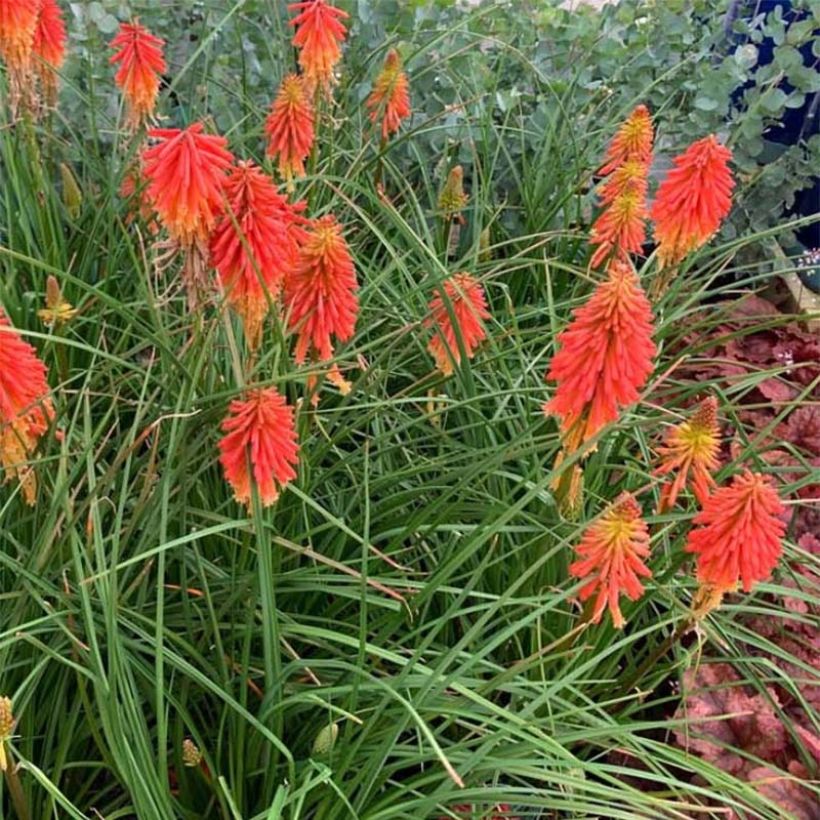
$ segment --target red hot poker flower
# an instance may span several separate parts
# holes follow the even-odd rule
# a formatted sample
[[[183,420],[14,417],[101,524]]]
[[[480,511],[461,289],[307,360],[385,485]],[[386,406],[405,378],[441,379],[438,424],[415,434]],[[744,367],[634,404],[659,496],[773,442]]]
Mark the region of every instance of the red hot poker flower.
[[[454,275],[442,284],[446,299],[438,289],[429,305],[431,317],[425,321],[425,326],[434,328],[434,334],[428,345],[428,349],[435,360],[436,366],[445,377],[453,374],[453,364],[459,364],[461,360],[460,339],[468,359],[472,359],[476,348],[486,337],[486,331],[482,321],[490,318],[484,290],[480,282],[467,272],[461,272]]]
[[[341,21],[349,16],[346,12],[333,6],[325,0],[308,0],[287,5],[289,10],[301,12],[289,22],[296,30],[292,42],[300,51],[298,60],[310,93],[321,87],[328,95],[334,82],[334,69],[341,57],[340,44],[345,41],[346,33],[345,26]]]
[[[24,498],[28,504],[34,505],[37,486],[34,470],[28,463],[33,455],[39,440],[47,429],[54,414],[48,394],[45,365],[38,357],[33,347],[23,340],[19,334],[11,329],[4,314],[0,309],[0,462],[7,480],[17,477],[21,484]]]
[[[590,243],[598,246],[590,261],[591,267],[596,268],[611,256],[626,262],[630,253],[640,253],[646,238],[645,224],[648,213],[646,205],[647,179],[647,166],[631,160],[616,170],[602,189],[602,201],[608,205],[593,225]]]
[[[295,478],[299,447],[292,408],[275,388],[249,390],[246,399],[231,402],[228,416],[220,427],[226,434],[219,443],[220,459],[227,480],[232,487],[237,501],[250,507],[252,503],[252,479],[256,483],[262,505],[269,506],[277,500],[282,489]]]
[[[641,596],[644,589],[638,577],[651,577],[651,572],[642,560],[649,556],[649,533],[638,503],[632,495],[624,493],[595,521],[584,532],[581,542],[576,548],[579,559],[570,566],[570,572],[574,577],[588,580],[579,593],[582,602],[595,595],[592,622],[598,623],[607,605],[616,628],[621,628],[626,624],[619,606],[620,594],[626,594],[633,602]]]
[[[291,190],[293,176],[305,176],[304,162],[312,150],[315,135],[313,107],[306,90],[303,80],[294,73],[284,78],[265,125],[265,129],[268,139],[267,155],[278,157],[278,165],[280,173],[286,181]]]
[[[653,146],[654,134],[651,117],[645,105],[639,105],[621,126],[609,146],[607,152],[604,166],[599,170],[599,175],[608,175],[625,163],[631,161],[637,161],[647,166],[651,163]]]
[[[132,23],[122,23],[119,32],[110,43],[111,48],[120,49],[110,59],[111,64],[121,63],[115,77],[115,82],[122,90],[128,106],[129,120],[132,125],[137,125],[151,117],[154,111],[159,90],[161,76],[167,69],[162,50],[165,41],[153,35],[136,20]]]
[[[38,59],[37,67],[47,100],[52,105],[56,102],[57,84],[57,77],[56,72],[63,64],[65,57],[65,47],[67,38],[66,29],[61,10],[56,0],[42,0],[38,21],[33,40],[33,53]]]
[[[660,185],[652,210],[652,217],[655,223],[655,237],[658,243],[658,256],[664,266],[674,265],[707,242],[717,231],[731,209],[731,198],[734,182],[728,164],[732,156],[731,151],[719,143],[715,136],[711,135],[694,143],[674,160],[674,167]]]
[[[358,288],[354,264],[343,236],[341,228],[333,216],[325,216],[314,223],[301,248],[297,267],[285,278],[284,296],[290,329],[299,333],[294,356],[297,364],[304,363],[309,353],[315,360],[326,361],[333,358],[332,337],[344,342],[353,336],[359,307],[356,292]]]
[[[747,470],[742,474],[734,477],[731,485],[720,488],[707,498],[701,511],[694,519],[695,528],[690,531],[686,551],[697,554],[697,578],[702,583],[707,583],[718,589],[732,589],[741,581],[745,592],[750,591],[754,584],[769,577],[781,554],[785,525],[781,518],[785,510],[769,478]]]
[[[657,350],[652,340],[653,330],[651,307],[634,271],[625,264],[615,262],[610,266],[609,277],[597,287],[588,301],[573,312],[573,320],[559,335],[560,349],[552,359],[547,378],[558,383],[554,398],[544,406],[544,411],[558,416],[566,450],[571,453],[585,441],[592,438],[607,424],[617,419],[621,409],[635,402],[653,368],[652,360]]]
[[[216,215],[222,210],[222,188],[226,169],[234,162],[231,154],[226,148],[227,142],[224,137],[204,134],[202,123],[196,123],[185,129],[152,129],[148,135],[159,142],[142,153],[143,174],[148,182],[147,194],[160,219],[170,235],[184,246],[189,246],[197,240],[204,241],[213,226]]]
[[[370,120],[375,123],[381,118],[381,131],[383,140],[387,140],[389,134],[399,131],[401,120],[410,116],[411,112],[409,94],[409,83],[406,75],[402,69],[400,57],[396,49],[390,49],[386,56],[383,68],[376,80],[372,92],[365,102],[370,112]]]
[[[0,0],[0,54],[10,69],[24,69],[28,67],[31,57],[36,26],[38,17],[39,3],[29,0]]]
[[[716,484],[712,474],[719,466],[718,454],[720,446],[720,434],[717,416],[717,400],[711,396],[703,400],[689,419],[671,429],[666,439],[665,445],[659,448],[661,463],[655,473],[659,475],[675,474],[673,480],[665,485],[661,493],[659,513],[673,508],[679,494],[691,476],[692,488],[699,503],[703,505]]]
[[[0,423],[12,422],[19,414],[27,412],[47,395],[46,367],[38,357],[34,348],[12,329],[3,311],[0,308]]]
[[[269,310],[269,301],[278,297],[286,272],[298,262],[299,238],[304,239],[302,224],[305,220],[298,215],[303,206],[294,207],[278,191],[270,178],[251,162],[240,162],[225,180],[224,191],[230,212],[222,216],[211,238],[211,258],[226,291],[228,301],[242,317],[249,346],[255,348],[258,344],[262,323]]]

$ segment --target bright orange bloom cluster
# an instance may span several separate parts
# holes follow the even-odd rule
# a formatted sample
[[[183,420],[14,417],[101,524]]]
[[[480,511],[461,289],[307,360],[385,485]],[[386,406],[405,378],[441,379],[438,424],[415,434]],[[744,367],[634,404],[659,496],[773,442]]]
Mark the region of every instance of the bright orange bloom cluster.
[[[401,120],[410,116],[409,82],[403,70],[398,52],[391,48],[387,53],[383,67],[375,82],[373,90],[366,101],[371,121],[375,123],[381,118],[381,131],[383,140],[387,140],[389,134],[397,132],[400,127]]]
[[[610,257],[626,261],[630,253],[640,253],[646,238],[645,224],[648,214],[646,203],[649,168],[651,163],[654,134],[648,111],[645,106],[638,106],[618,132],[609,147],[605,164],[601,172],[609,176],[601,188],[601,198],[604,209],[594,224],[591,232],[590,243],[598,246],[591,259],[591,267],[597,268]]]
[[[269,506],[277,500],[282,489],[296,477],[295,467],[298,463],[298,443],[293,410],[275,388],[249,390],[245,399],[231,402],[228,416],[220,427],[226,434],[219,443],[220,459],[227,480],[232,487],[237,501],[250,507],[252,503],[252,478],[256,485],[262,505]]]
[[[110,47],[120,50],[109,59],[111,64],[121,63],[114,80],[122,90],[128,107],[128,117],[131,124],[135,126],[150,118],[154,111],[159,90],[161,77],[167,69],[162,50],[165,42],[152,34],[136,20],[132,23],[122,23],[119,32],[110,43]]]
[[[284,299],[291,329],[298,333],[295,355],[296,364],[303,364],[309,353],[314,360],[325,361],[332,359],[334,353],[332,338],[345,342],[353,336],[359,307],[356,292],[358,288],[354,264],[340,226],[333,216],[325,216],[314,222],[301,247],[297,266],[284,280]]]
[[[545,413],[559,416],[565,451],[571,452],[598,433],[605,425],[617,419],[620,410],[636,401],[652,370],[656,348],[652,340],[653,330],[651,307],[634,271],[625,263],[613,263],[606,280],[598,285],[587,303],[573,312],[573,321],[557,337],[561,347],[552,360],[546,379],[559,383],[553,399],[544,406]]]
[[[57,88],[57,72],[64,62],[67,36],[66,29],[61,10],[56,0],[41,0],[41,5],[38,20],[33,39],[33,53],[38,60],[37,68],[47,102],[53,105],[56,100]]]
[[[28,463],[36,449],[39,440],[46,431],[54,414],[48,394],[45,365],[37,356],[36,351],[16,331],[12,330],[4,313],[0,309],[0,464],[4,469],[7,480],[17,477],[22,486],[25,499],[30,505],[35,502],[37,483],[33,469]]]
[[[644,589],[638,577],[651,577],[651,572],[642,560],[649,556],[649,533],[638,503],[632,495],[624,492],[603,514],[586,529],[576,550],[579,559],[570,566],[569,571],[574,577],[588,580],[579,593],[582,602],[595,595],[595,600],[591,620],[595,623],[599,622],[605,608],[609,607],[615,628],[621,628],[626,624],[619,606],[620,594],[626,594],[633,602],[641,596]]]
[[[39,3],[34,0],[0,0],[0,55],[8,67],[13,70],[26,69],[30,64],[39,10]]]
[[[268,139],[267,155],[278,157],[278,169],[291,188],[293,176],[305,176],[304,162],[311,152],[315,138],[313,106],[301,77],[292,73],[284,78],[265,124],[265,129]]]
[[[674,159],[674,167],[660,185],[652,210],[659,258],[663,266],[671,266],[681,261],[690,253],[705,244],[717,231],[731,209],[731,199],[734,183],[728,164],[732,156],[731,151],[719,143],[715,136],[711,135],[694,143],[681,155]]]
[[[226,169],[234,162],[231,153],[226,149],[227,141],[224,137],[204,134],[202,123],[195,123],[186,129],[152,129],[148,135],[159,142],[142,153],[143,174],[148,183],[148,196],[162,223],[171,236],[185,247],[208,238],[217,214],[222,210],[222,189]]]
[[[781,517],[785,510],[771,481],[762,475],[747,470],[741,475],[735,476],[731,485],[719,489],[706,499],[702,510],[694,519],[695,528],[689,534],[686,551],[697,554],[697,580],[719,590],[732,590],[740,581],[745,591],[750,591],[756,582],[766,580],[780,557],[785,526]]]
[[[298,60],[303,72],[308,89],[312,93],[319,87],[329,95],[334,81],[334,69],[341,57],[341,43],[345,41],[346,31],[342,21],[349,16],[346,12],[333,6],[325,0],[308,0],[289,4],[288,10],[301,12],[289,22],[296,30],[293,39],[293,45],[300,50]]]
[[[645,105],[638,105],[619,129],[608,148],[604,166],[599,170],[599,174],[603,176],[609,175],[618,168],[628,162],[635,161],[645,164],[651,163],[654,138],[654,133],[650,113]]]
[[[452,375],[454,366],[460,364],[462,346],[467,359],[473,359],[476,347],[487,337],[483,321],[490,318],[484,290],[480,282],[468,272],[456,273],[443,283],[443,290],[437,290],[429,305],[430,316],[424,324],[435,329],[427,348],[435,360],[436,366],[444,376]]]
[[[239,162],[224,181],[224,194],[227,201],[227,211],[220,219],[210,240],[211,260],[226,291],[228,301],[242,318],[249,346],[254,349],[258,343],[263,321],[268,312],[270,303],[278,297],[286,272],[297,264],[302,220],[298,212],[277,190],[272,180],[251,162]]]
[[[703,400],[689,419],[673,427],[666,438],[665,445],[659,448],[662,463],[655,472],[659,475],[668,475],[674,473],[674,478],[662,488],[659,513],[673,508],[679,494],[691,476],[693,490],[700,505],[705,504],[711,490],[717,486],[712,474],[719,466],[718,455],[720,444],[720,433],[717,418],[717,400],[711,396]]]

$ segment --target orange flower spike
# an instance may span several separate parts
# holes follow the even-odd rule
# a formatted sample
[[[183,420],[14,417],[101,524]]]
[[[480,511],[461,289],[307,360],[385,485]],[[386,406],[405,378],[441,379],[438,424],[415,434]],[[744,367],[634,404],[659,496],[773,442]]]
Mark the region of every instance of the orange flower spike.
[[[674,167],[660,185],[652,209],[659,260],[663,266],[671,266],[683,260],[687,255],[705,244],[716,232],[731,209],[731,199],[734,183],[728,164],[732,157],[731,151],[719,143],[715,136],[711,135],[694,143],[674,160]]]
[[[606,176],[628,161],[637,161],[648,166],[651,162],[653,148],[654,134],[651,117],[645,105],[638,105],[623,123],[608,147],[604,165],[599,171],[599,175]]]
[[[306,90],[303,79],[293,73],[283,80],[265,125],[265,131],[268,138],[267,155],[278,158],[278,165],[280,173],[291,189],[293,176],[302,177],[306,174],[304,163],[312,150],[315,136],[313,107]]]
[[[147,195],[165,228],[182,246],[191,246],[197,240],[204,241],[212,229],[216,216],[222,209],[222,190],[226,169],[233,163],[233,156],[226,148],[227,140],[220,136],[204,134],[202,123],[195,123],[186,129],[152,129],[147,135],[159,142],[144,150],[142,156],[143,174],[148,183]]]
[[[623,628],[625,621],[619,607],[620,596],[625,593],[632,602],[639,599],[644,589],[638,577],[651,578],[651,572],[642,560],[649,556],[649,533],[638,503],[631,494],[624,493],[595,521],[585,531],[579,545],[575,548],[578,558],[569,568],[571,576],[588,581],[580,591],[580,597],[583,602],[595,595],[594,608],[590,619],[597,624],[608,606],[616,628]]]
[[[46,367],[38,357],[34,348],[24,340],[20,334],[11,328],[9,321],[0,308],[0,424],[12,422],[18,416],[31,410],[33,406],[47,395]]]
[[[67,35],[61,9],[56,0],[42,0],[38,21],[33,40],[33,52],[38,61],[37,67],[47,100],[52,104],[56,101],[57,85],[57,72],[63,64],[65,57]]]
[[[300,50],[298,61],[304,75],[310,94],[320,87],[329,96],[334,81],[334,69],[341,57],[341,43],[346,39],[346,30],[342,21],[350,16],[345,12],[333,6],[325,0],[307,0],[307,2],[290,3],[287,10],[300,12],[289,22],[296,30],[292,41],[294,46]]]
[[[444,376],[452,376],[454,363],[458,365],[461,360],[460,339],[468,359],[473,359],[476,347],[487,337],[483,321],[489,319],[491,315],[488,309],[484,289],[478,280],[468,273],[462,272],[454,275],[442,284],[447,301],[443,298],[441,291],[437,290],[429,306],[431,316],[424,324],[435,329],[427,348],[435,360],[436,366]]]
[[[315,360],[326,361],[333,357],[332,337],[344,342],[353,336],[359,308],[356,292],[358,288],[354,264],[340,227],[334,216],[326,216],[314,222],[301,248],[298,263],[291,273],[284,278],[284,299],[289,318],[289,327],[298,333],[294,359],[298,365],[304,363],[309,353]]]
[[[611,256],[626,262],[629,253],[640,253],[646,238],[645,220],[648,214],[645,202],[645,195],[638,190],[628,190],[617,197],[608,208],[602,212],[593,226],[590,238],[590,244],[598,246],[591,259],[590,264],[592,268],[597,268]]]
[[[111,48],[120,49],[110,59],[111,64],[121,64],[115,76],[115,82],[121,89],[127,102],[129,122],[133,125],[137,125],[153,116],[160,85],[161,76],[168,69],[161,50],[166,42],[152,34],[135,19],[134,23],[122,23],[119,32],[110,43]]]
[[[710,493],[716,486],[712,474],[719,466],[718,454],[720,446],[720,432],[717,417],[717,400],[710,396],[703,400],[689,419],[673,427],[667,436],[665,445],[659,448],[661,464],[655,471],[657,475],[674,474],[674,478],[665,485],[661,493],[659,513],[673,508],[679,494],[691,476],[693,490],[698,501],[702,505],[706,503]]]
[[[10,69],[17,71],[27,69],[31,59],[39,11],[39,3],[32,0],[0,0],[0,55]]]
[[[229,408],[229,414],[220,427],[226,435],[219,442],[220,460],[226,479],[233,489],[236,500],[250,508],[252,503],[252,479],[256,484],[262,506],[270,506],[277,500],[282,489],[295,478],[299,448],[293,409],[275,388],[250,390],[244,400],[231,401]]]
[[[785,510],[771,481],[762,475],[747,470],[742,474],[734,477],[731,485],[720,488],[707,498],[700,513],[693,518],[695,526],[690,532],[685,551],[697,554],[697,577],[700,582],[710,584],[721,590],[731,589],[740,581],[745,592],[749,592],[755,583],[767,579],[780,558],[786,525],[781,517]]]
[[[249,346],[254,349],[258,343],[262,325],[269,309],[269,302],[278,296],[287,270],[298,262],[298,243],[293,235],[305,220],[298,215],[301,208],[292,206],[278,192],[272,180],[251,162],[240,162],[224,181],[224,192],[230,211],[221,217],[210,240],[211,260],[227,293],[227,299],[242,318]]]
[[[383,68],[376,80],[372,92],[366,101],[370,119],[375,124],[381,116],[381,129],[382,139],[386,141],[391,133],[399,132],[401,120],[410,116],[411,112],[409,94],[409,83],[406,75],[402,68],[400,57],[396,49],[390,49],[386,56]]]
[[[4,314],[0,309],[0,463],[8,481],[16,477],[21,482],[24,498],[30,506],[35,503],[37,484],[33,468],[27,464],[36,449],[39,440],[47,429],[54,414],[48,394],[45,364],[37,357],[36,350],[11,328]]]
[[[559,416],[565,448],[570,452],[595,435],[607,424],[616,420],[621,409],[635,402],[653,369],[653,358],[657,350],[652,340],[653,330],[651,307],[634,271],[626,264],[615,262],[610,266],[608,279],[598,285],[587,303],[573,311],[573,321],[557,336],[561,347],[552,360],[546,379],[558,382],[554,398],[544,406],[544,412]]]

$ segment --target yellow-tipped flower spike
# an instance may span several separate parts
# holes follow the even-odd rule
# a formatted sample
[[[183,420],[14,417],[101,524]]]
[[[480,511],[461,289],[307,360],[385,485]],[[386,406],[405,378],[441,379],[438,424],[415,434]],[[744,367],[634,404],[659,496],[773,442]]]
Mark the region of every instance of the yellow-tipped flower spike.
[[[77,314],[77,310],[69,303],[63,300],[61,290],[58,281],[53,275],[49,275],[47,280],[46,297],[46,307],[38,311],[38,317],[48,327],[57,327],[71,320]]]
[[[183,765],[188,768],[196,768],[201,764],[202,758],[202,753],[192,739],[187,738],[183,741],[182,748],[182,755]]]
[[[6,744],[11,738],[14,732],[15,724],[12,701],[8,696],[0,697],[0,768],[4,773],[8,768],[8,761],[5,748]]]
[[[463,169],[461,165],[456,165],[449,173],[444,186],[440,194],[438,204],[442,217],[447,220],[455,219],[463,223],[464,219],[460,212],[466,207],[470,197],[463,191]]]

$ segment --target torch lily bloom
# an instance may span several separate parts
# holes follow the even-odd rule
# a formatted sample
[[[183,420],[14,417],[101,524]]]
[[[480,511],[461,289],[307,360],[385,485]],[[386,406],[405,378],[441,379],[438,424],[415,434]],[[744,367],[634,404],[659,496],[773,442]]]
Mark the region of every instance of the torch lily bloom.
[[[298,263],[299,237],[304,239],[302,225],[305,221],[298,213],[303,207],[295,208],[277,190],[272,180],[251,162],[239,162],[223,183],[228,210],[221,217],[210,240],[211,260],[226,291],[228,301],[242,318],[249,346],[254,349],[258,343],[263,322],[268,312],[270,302],[278,297],[286,271]]]
[[[264,127],[268,138],[267,155],[278,158],[279,172],[286,181],[289,190],[293,189],[293,176],[300,177],[305,175],[304,162],[311,152],[315,139],[313,106],[301,77],[291,74],[283,80]]]
[[[618,603],[622,593],[635,602],[642,594],[644,589],[638,577],[651,577],[651,572],[642,560],[649,556],[649,533],[638,503],[632,495],[624,493],[595,521],[586,529],[575,551],[579,557],[570,567],[570,574],[586,581],[580,592],[580,600],[584,601],[595,595],[595,601],[591,619],[593,623],[599,622],[605,609],[609,607],[615,627],[620,629],[626,624]]]
[[[674,159],[674,167],[660,185],[651,212],[655,225],[655,238],[658,244],[658,255],[662,265],[672,266],[703,245],[714,235],[731,209],[731,199],[734,183],[728,164],[732,156],[731,151],[719,143],[715,136],[711,135],[690,145],[683,154]]]
[[[705,504],[711,490],[717,486],[712,474],[719,466],[718,455],[720,444],[720,433],[717,418],[717,400],[710,396],[703,400],[689,419],[673,427],[667,436],[665,445],[659,448],[661,464],[655,472],[659,475],[674,474],[674,478],[663,487],[658,512],[664,512],[673,507],[679,494],[691,477],[694,494],[701,505]]]
[[[335,7],[325,0],[309,0],[288,4],[288,10],[300,12],[289,23],[296,29],[292,43],[299,51],[298,62],[303,72],[308,89],[312,93],[317,89],[321,89],[329,96],[334,81],[334,69],[341,57],[341,43],[345,41],[346,31],[342,21],[350,15]]]
[[[111,64],[121,64],[115,76],[115,82],[122,89],[128,108],[128,119],[132,126],[136,126],[150,118],[153,114],[159,90],[161,77],[167,69],[162,50],[165,42],[152,34],[136,20],[132,23],[122,23],[119,32],[110,43],[111,47],[119,50],[110,59]]]
[[[409,83],[406,75],[402,68],[400,57],[396,49],[390,49],[386,56],[383,68],[375,81],[373,90],[366,101],[370,119],[375,124],[381,117],[381,128],[382,140],[387,141],[389,134],[399,131],[401,120],[410,116]]]
[[[445,376],[452,375],[454,366],[461,362],[461,345],[468,359],[472,359],[476,348],[486,337],[486,330],[482,321],[490,318],[484,290],[480,282],[469,273],[463,272],[454,275],[443,283],[443,291],[437,290],[429,306],[430,316],[424,324],[435,329],[427,348],[435,360],[437,369]]]
[[[558,415],[566,452],[573,452],[585,441],[591,439],[606,425],[616,420],[621,409],[635,402],[653,369],[653,358],[657,350],[652,340],[653,330],[651,307],[634,271],[626,264],[615,262],[610,267],[608,278],[597,287],[587,302],[573,312],[573,321],[557,336],[561,347],[552,360],[546,379],[557,381],[555,396],[544,407],[544,413]]]
[[[744,591],[749,592],[756,582],[766,580],[777,563],[782,552],[782,541],[786,527],[782,517],[785,510],[771,481],[762,475],[747,470],[742,474],[734,477],[731,485],[719,488],[705,500],[702,511],[694,518],[695,528],[690,531],[686,551],[697,554],[697,578],[702,583],[707,583],[718,589],[729,590],[741,583]]]
[[[293,409],[276,389],[272,388],[250,390],[244,399],[231,402],[228,415],[220,427],[226,435],[219,442],[220,460],[226,479],[233,489],[236,500],[250,508],[252,504],[252,481],[256,484],[262,506],[267,507],[277,500],[283,488],[296,477],[299,448]]]
[[[61,10],[56,0],[42,0],[33,41],[33,54],[38,59],[37,68],[44,91],[44,95],[48,104],[55,105],[57,92],[57,72],[63,64],[65,57],[67,34]]]
[[[627,162],[636,161],[648,166],[652,159],[654,132],[650,113],[645,105],[639,105],[633,111],[618,131],[608,147],[604,165],[599,171],[599,175],[608,175]]]

